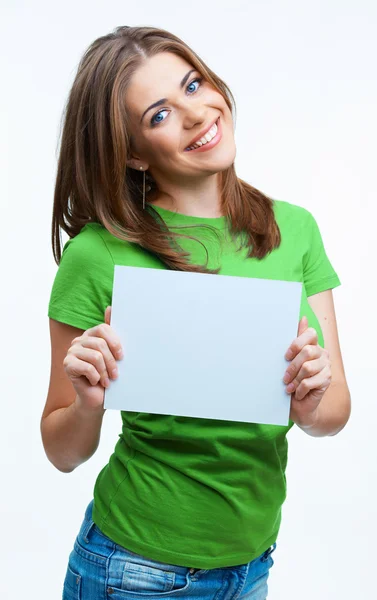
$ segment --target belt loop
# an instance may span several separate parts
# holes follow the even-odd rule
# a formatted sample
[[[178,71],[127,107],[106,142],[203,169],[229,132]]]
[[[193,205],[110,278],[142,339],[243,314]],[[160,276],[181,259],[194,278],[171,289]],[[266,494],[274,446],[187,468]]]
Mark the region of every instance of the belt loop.
[[[83,538],[86,543],[90,543],[89,542],[88,536],[91,529],[95,524],[93,520],[90,520],[90,521],[86,526],[83,531]]]
[[[94,500],[93,497],[90,502],[88,504],[85,510],[84,521],[82,532],[83,538],[86,543],[90,543],[89,542],[88,536],[91,529],[94,524],[92,517],[92,512]]]

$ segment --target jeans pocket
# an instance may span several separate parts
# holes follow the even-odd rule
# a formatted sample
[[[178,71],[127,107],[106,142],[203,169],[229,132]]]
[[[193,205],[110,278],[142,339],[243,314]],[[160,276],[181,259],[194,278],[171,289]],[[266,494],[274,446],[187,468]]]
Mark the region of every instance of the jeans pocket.
[[[122,578],[121,589],[138,593],[162,593],[171,592],[184,589],[188,583],[187,575],[147,565],[126,561]]]
[[[108,587],[108,591],[111,595],[112,600],[141,597],[143,596],[153,598],[161,595],[161,597],[184,594],[191,587],[190,571],[189,567],[183,567],[161,563],[137,554],[128,552],[118,552],[111,556],[108,566],[109,571],[109,575],[107,583]]]
[[[72,567],[70,561],[68,564],[66,574],[63,587],[63,600],[81,600],[81,575],[75,572]]]

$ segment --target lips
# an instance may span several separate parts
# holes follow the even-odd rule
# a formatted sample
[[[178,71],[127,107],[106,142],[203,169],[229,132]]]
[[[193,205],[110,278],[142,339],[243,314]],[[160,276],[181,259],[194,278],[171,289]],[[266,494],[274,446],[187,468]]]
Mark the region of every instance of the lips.
[[[191,146],[202,138],[205,134],[209,132],[209,131],[218,120],[219,118],[218,116],[213,122],[196,137],[192,140],[190,141],[191,142],[184,147],[187,148]]]

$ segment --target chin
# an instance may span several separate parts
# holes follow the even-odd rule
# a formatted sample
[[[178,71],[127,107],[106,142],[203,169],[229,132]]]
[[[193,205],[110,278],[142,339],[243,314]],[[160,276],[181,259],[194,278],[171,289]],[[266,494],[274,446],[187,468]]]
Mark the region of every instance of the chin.
[[[236,148],[235,144],[234,144],[227,148],[227,150],[220,153],[219,152],[220,156],[216,157],[216,171],[223,171],[227,169],[234,163],[236,155]]]

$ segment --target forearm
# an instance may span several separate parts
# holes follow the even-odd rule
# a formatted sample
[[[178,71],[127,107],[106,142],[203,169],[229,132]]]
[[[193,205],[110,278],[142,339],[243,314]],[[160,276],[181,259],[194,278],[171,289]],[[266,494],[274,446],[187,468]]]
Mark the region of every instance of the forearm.
[[[347,386],[332,384],[325,393],[317,409],[316,414],[312,423],[308,425],[304,424],[296,424],[306,433],[314,437],[334,436],[344,428],[349,419],[351,410],[351,400],[349,391]]]
[[[41,431],[44,449],[49,460],[58,470],[67,473],[72,471],[78,466],[89,459],[93,455],[97,448],[99,443],[103,417],[105,409],[98,411],[83,411],[77,406],[76,401],[69,406],[56,410],[42,420],[41,425]]]

